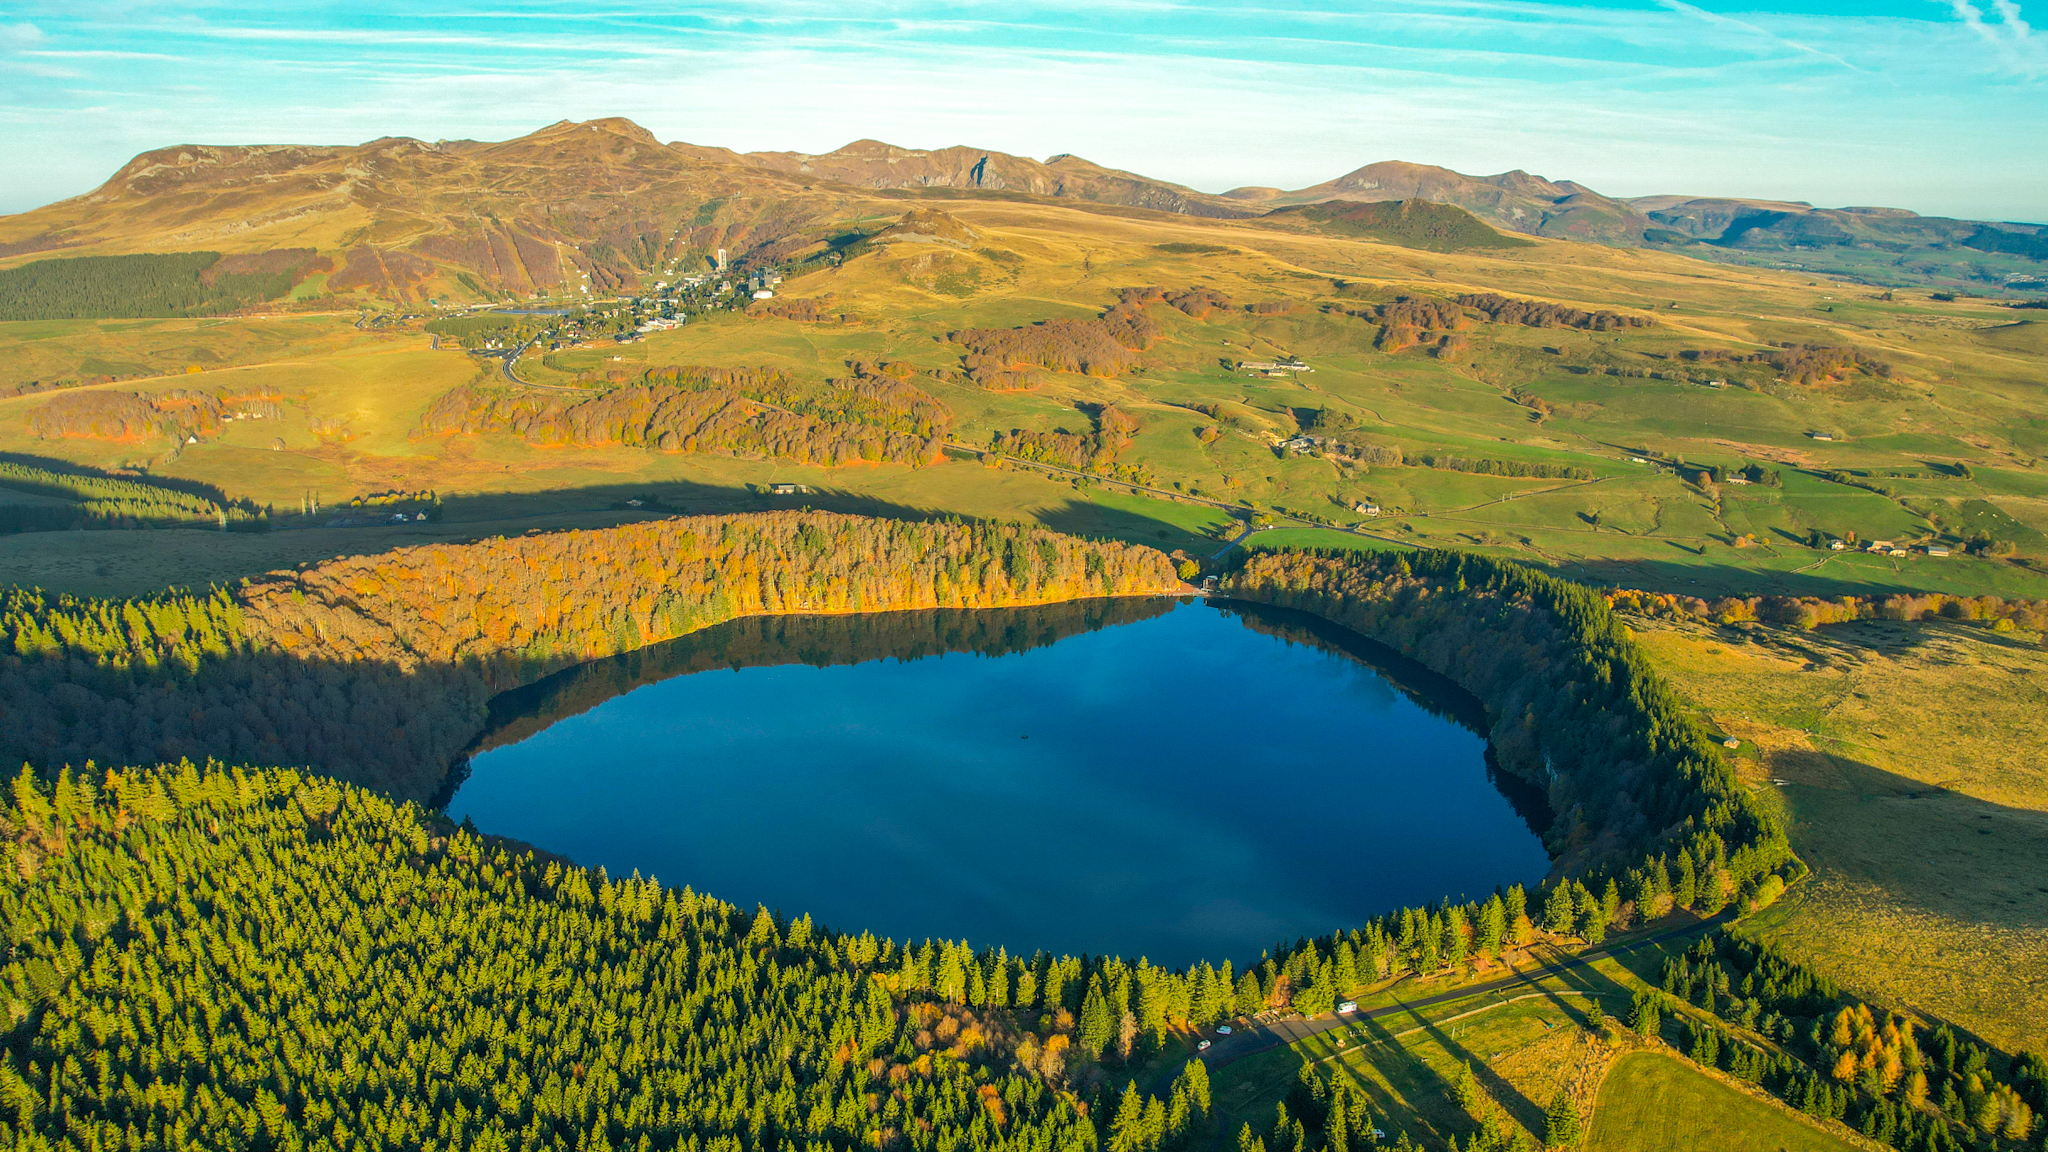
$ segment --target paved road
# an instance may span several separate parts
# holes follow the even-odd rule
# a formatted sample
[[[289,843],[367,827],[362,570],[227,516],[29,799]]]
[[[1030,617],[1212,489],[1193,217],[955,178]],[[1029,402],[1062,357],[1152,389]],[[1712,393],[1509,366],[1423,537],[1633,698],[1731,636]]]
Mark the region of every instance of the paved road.
[[[1256,526],[1247,525],[1240,533],[1229,541],[1211,557],[1212,560],[1219,559],[1252,535],[1258,530]]]
[[[1709,920],[1580,952],[1562,960],[1527,969],[1513,969],[1511,975],[1480,984],[1460,987],[1443,993],[1341,1016],[1332,1013],[1312,1018],[1288,1017],[1269,1022],[1240,1025],[1232,1036],[1215,1038],[1212,1047],[1193,1056],[1204,1061],[1213,1069],[1256,1054],[1369,1019],[1381,1019],[1518,986],[1533,984],[1571,969],[1589,966],[1594,961],[1669,939],[1702,932],[1717,922]],[[1155,1096],[1169,1090],[1172,1078],[1179,1073],[1179,1064],[1162,1072],[1150,1089]]]

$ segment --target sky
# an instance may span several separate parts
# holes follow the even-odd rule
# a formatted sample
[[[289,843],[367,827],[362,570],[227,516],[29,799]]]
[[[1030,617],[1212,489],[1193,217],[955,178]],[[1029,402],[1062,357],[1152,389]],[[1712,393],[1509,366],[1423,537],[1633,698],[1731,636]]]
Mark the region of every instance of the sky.
[[[863,136],[911,147],[971,146],[1037,157],[1066,153],[1214,192],[1244,185],[1308,186],[1378,160],[1406,160],[1486,175],[1518,168],[1619,196],[1676,193],[1802,200],[1825,206],[1881,205],[1970,218],[2048,221],[2048,29],[2033,29],[2048,0],[1782,0],[1774,11],[1715,0],[1089,0],[871,4],[856,0],[663,0],[323,2],[238,6],[181,0],[0,0],[0,214],[90,191],[135,153],[175,143],[356,143],[380,137],[505,139],[562,119],[627,116],[665,139],[751,150],[826,151]]]

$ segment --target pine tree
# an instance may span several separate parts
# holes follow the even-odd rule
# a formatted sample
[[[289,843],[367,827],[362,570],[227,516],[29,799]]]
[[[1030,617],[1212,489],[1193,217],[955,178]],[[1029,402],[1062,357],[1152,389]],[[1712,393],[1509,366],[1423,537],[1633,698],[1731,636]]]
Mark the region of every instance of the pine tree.
[[[1107,1152],[1145,1152],[1147,1145],[1144,1121],[1145,1105],[1133,1081],[1128,1083],[1109,1127]]]
[[[1661,1018],[1656,996],[1653,992],[1644,991],[1636,994],[1628,1023],[1629,1027],[1639,1035],[1653,1040],[1659,1033]]]
[[[1548,1146],[1554,1148],[1569,1148],[1579,1141],[1581,1133],[1581,1118],[1576,1105],[1568,1092],[1560,1091],[1547,1112],[1545,1119],[1545,1139]]]
[[[1099,1059],[1116,1036],[1120,1015],[1110,1006],[1099,977],[1090,977],[1078,1024],[1078,1038],[1083,1049],[1091,1059]]]

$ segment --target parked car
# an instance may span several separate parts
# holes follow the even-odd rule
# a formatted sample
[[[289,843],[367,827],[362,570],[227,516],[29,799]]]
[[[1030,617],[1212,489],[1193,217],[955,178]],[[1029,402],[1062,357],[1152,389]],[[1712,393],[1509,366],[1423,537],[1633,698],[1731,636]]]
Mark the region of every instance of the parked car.
[[[1212,1041],[1204,1039],[1198,1044],[1198,1051],[1202,1050],[1206,1050],[1212,1046]]]
[[[1228,1035],[1232,1034],[1233,1029],[1227,1025],[1217,1026],[1216,1032],[1220,1035]]]

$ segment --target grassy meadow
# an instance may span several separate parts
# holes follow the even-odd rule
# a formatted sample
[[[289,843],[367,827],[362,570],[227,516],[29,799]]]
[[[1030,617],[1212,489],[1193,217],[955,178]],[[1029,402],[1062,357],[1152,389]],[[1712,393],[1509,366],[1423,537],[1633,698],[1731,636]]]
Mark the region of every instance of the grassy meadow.
[[[1867,1146],[1839,1125],[1821,1125],[1751,1088],[1743,1087],[1676,1054],[1682,1028],[1668,1020],[1661,1038],[1648,1042],[1619,1027],[1637,991],[1657,984],[1666,958],[1684,950],[1698,935],[1666,926],[1616,943],[1617,953],[1583,966],[1539,973],[1530,956],[1518,965],[1530,982],[1419,1008],[1411,1002],[1457,990],[1457,982],[1404,980],[1357,998],[1362,1009],[1399,1009],[1227,1064],[1211,1072],[1220,1148],[1248,1122],[1256,1132],[1268,1128],[1305,1062],[1365,1093],[1391,1140],[1402,1132],[1430,1148],[1468,1140],[1488,1122],[1506,1134],[1520,1130],[1541,1141],[1545,1113],[1560,1093],[1569,1094],[1586,1121],[1583,1147],[1590,1150],[1757,1148],[1822,1152]],[[1469,1065],[1478,1094],[1460,1104],[1454,1084]],[[1474,985],[1502,975],[1496,969],[1466,979]]]
[[[1753,787],[1777,790],[1792,820],[1794,846],[1815,874],[1743,926],[1879,1004],[1947,1019],[2006,1049],[2048,1047],[2048,1027],[2037,1008],[2048,999],[2048,762],[2048,652],[2038,635],[1958,623],[1863,622],[1802,632],[1746,625],[1721,628],[1631,621],[1662,671],[1699,707],[1706,723],[1742,741],[1738,756]]]
[[[1772,1101],[1753,1096],[1670,1055],[1652,1052],[1633,1052],[1616,1059],[1602,1086],[1583,1147],[1588,1152],[1720,1152],[1725,1149],[1760,1149],[1778,1152],[1845,1152],[1874,1146],[1822,1127]]]
[[[1034,392],[997,392],[921,376],[917,381],[953,411],[952,440],[974,447],[1009,429],[1090,433],[1094,407],[1114,403],[1141,423],[1119,463],[1141,466],[1156,484],[1236,506],[1362,524],[1352,505],[1374,501],[1387,512],[1365,527],[1388,541],[1471,548],[1531,561],[1586,580],[1686,591],[1829,592],[1923,588],[2014,596],[2048,594],[2048,429],[2039,402],[2048,327],[1986,303],[1876,300],[1850,284],[1556,241],[1481,253],[1438,253],[1191,218],[1100,214],[1045,203],[923,197],[974,231],[973,247],[893,243],[787,281],[782,296],[822,300],[847,322],[813,323],[722,313],[624,345],[606,343],[523,358],[518,371],[535,385],[560,385],[582,372],[681,364],[781,367],[805,380],[845,374],[848,361],[897,360],[939,371],[960,365],[951,330],[1098,315],[1125,285],[1210,286],[1238,304],[1199,320],[1162,306],[1148,311],[1163,333],[1136,369],[1106,377],[1051,373]],[[972,461],[816,469],[702,454],[534,447],[507,435],[421,437],[420,415],[436,396],[495,370],[412,330],[355,328],[352,316],[296,316],[0,325],[7,381],[157,373],[98,389],[271,388],[286,397],[281,421],[246,421],[203,443],[35,438],[25,422],[48,394],[0,399],[0,452],[105,468],[138,467],[290,510],[311,490],[330,506],[374,491],[428,489],[469,500],[669,485],[701,491],[703,504],[744,502],[749,484],[789,478],[883,504],[1075,525],[1146,541],[1200,527],[1189,506],[1149,498],[1097,514],[1100,500],[1043,477],[991,479]],[[1448,295],[1484,290],[1654,317],[1654,326],[1603,332],[1477,323],[1464,356],[1375,351],[1376,323],[1345,314],[1403,294]],[[1892,378],[1719,388],[1607,372],[1674,369],[1685,349],[1754,349],[1784,341],[1852,347],[1895,366]],[[1586,469],[1592,480],[1533,479],[1410,466],[1365,466],[1275,450],[1316,409],[1336,415],[1339,438],[1421,453]],[[2011,558],[1874,556],[1809,548],[1812,531],[1899,540],[1986,535],[2011,547]],[[1777,468],[1783,487],[1693,484],[1668,465],[1631,459]],[[1300,355],[1315,371],[1280,380],[1233,373],[1230,363]],[[901,204],[853,205],[849,219],[887,219]]]

